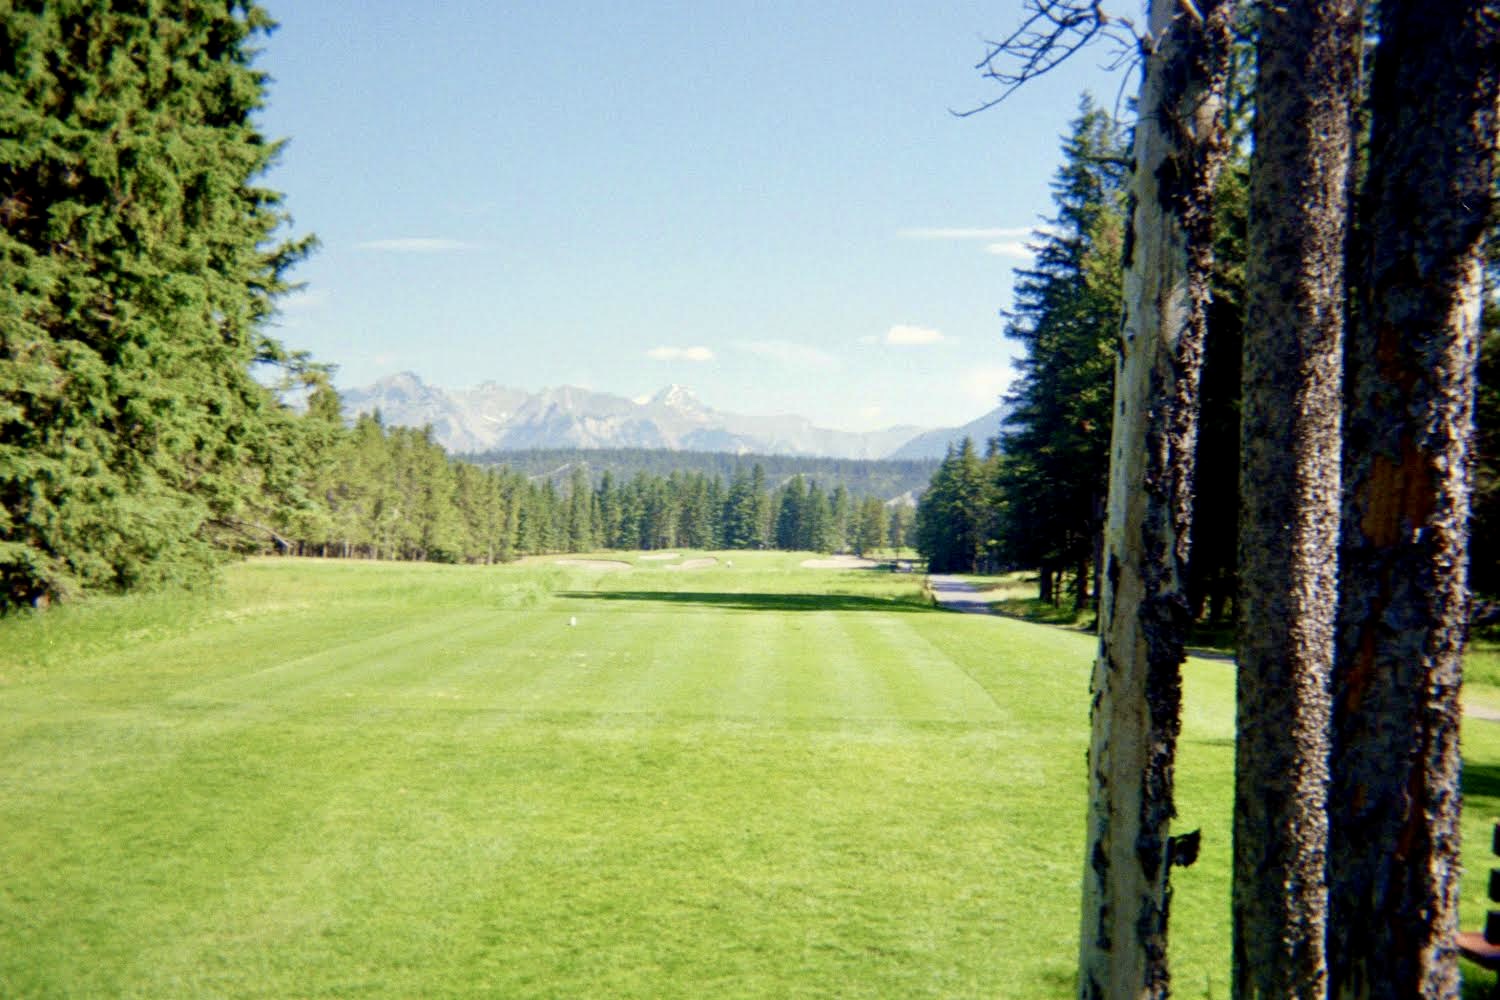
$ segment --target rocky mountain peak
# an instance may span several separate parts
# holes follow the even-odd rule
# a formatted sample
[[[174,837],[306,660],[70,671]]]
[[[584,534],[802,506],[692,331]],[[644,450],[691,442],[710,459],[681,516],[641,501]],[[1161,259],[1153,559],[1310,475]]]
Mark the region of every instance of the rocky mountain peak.
[[[896,427],[861,433],[820,428],[799,416],[743,416],[712,410],[683,385],[671,384],[651,395],[634,400],[572,386],[551,387],[535,393],[487,382],[469,389],[451,390],[427,384],[413,372],[402,372],[341,394],[349,417],[379,409],[387,424],[418,427],[430,424],[437,440],[448,450],[461,453],[536,448],[638,448],[821,456],[862,459],[893,457],[941,457],[950,437],[958,430],[923,433],[920,427]],[[981,419],[998,426],[998,414]]]

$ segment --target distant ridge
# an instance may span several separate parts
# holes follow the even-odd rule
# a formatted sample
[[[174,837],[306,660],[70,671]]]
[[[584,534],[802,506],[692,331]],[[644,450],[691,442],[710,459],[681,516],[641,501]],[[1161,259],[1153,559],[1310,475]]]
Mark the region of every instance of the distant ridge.
[[[916,426],[898,426],[867,433],[818,428],[805,418],[790,415],[750,416],[712,410],[683,386],[672,385],[639,400],[568,386],[544,389],[534,394],[490,381],[467,389],[448,389],[426,383],[416,373],[404,372],[341,393],[348,418],[378,410],[387,424],[413,427],[432,426],[434,438],[453,454],[538,449],[604,449],[627,448],[813,456],[854,459],[917,459],[941,457],[952,435],[962,436],[965,428],[932,431]]]
[[[902,459],[942,457],[950,444],[956,445],[965,438],[971,439],[980,455],[986,451],[988,442],[999,435],[1010,408],[1003,404],[962,427],[936,430],[923,433],[904,444],[889,455],[890,459]]]

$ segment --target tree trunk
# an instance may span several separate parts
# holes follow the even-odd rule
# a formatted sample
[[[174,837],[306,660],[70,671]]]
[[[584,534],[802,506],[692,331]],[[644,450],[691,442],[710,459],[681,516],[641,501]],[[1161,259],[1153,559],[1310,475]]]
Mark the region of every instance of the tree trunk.
[[[1361,21],[1358,0],[1290,0],[1261,7],[1257,105],[1249,200],[1247,315],[1243,353],[1240,558],[1241,628],[1238,643],[1236,782],[1233,883],[1233,995],[1237,998],[1322,997],[1326,989],[1325,943],[1329,692],[1337,579],[1344,267],[1353,109],[1356,103]]]
[[[1075,570],[1073,611],[1081,613],[1088,606],[1090,597],[1089,572],[1091,554],[1085,554],[1079,558]]]
[[[1225,151],[1222,106],[1230,46],[1230,3],[1208,0],[1190,15],[1182,5],[1156,0],[1148,16],[1153,49],[1148,53],[1135,138],[1132,210],[1125,241],[1124,312],[1116,371],[1115,407],[1099,608],[1100,648],[1092,679],[1090,794],[1081,924],[1079,994],[1086,1000],[1168,996],[1167,927],[1175,743],[1180,724],[1180,669],[1188,620],[1185,596],[1198,394],[1212,249],[1212,192]]]
[[[1481,244],[1491,207],[1500,49],[1500,9],[1474,1],[1444,18],[1409,0],[1383,0],[1371,109],[1372,134],[1361,220],[1361,275],[1350,339],[1338,630],[1331,771],[1329,972],[1332,996],[1355,998],[1458,997],[1458,967],[1452,939],[1457,929],[1459,824],[1459,689],[1468,604],[1466,577],[1473,395],[1481,283]]]

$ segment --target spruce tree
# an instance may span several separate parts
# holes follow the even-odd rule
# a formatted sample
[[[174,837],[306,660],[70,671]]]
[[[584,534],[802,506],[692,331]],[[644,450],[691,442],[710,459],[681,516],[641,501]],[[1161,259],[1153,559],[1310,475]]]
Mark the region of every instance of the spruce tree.
[[[198,578],[215,560],[212,529],[231,530],[255,480],[244,469],[276,459],[268,418],[275,404],[250,375],[252,363],[286,357],[263,330],[286,271],[307,245],[275,243],[280,197],[254,184],[278,152],[250,120],[263,98],[266,78],[252,67],[252,40],[272,23],[253,3],[185,0],[174,5],[23,1],[7,4],[0,22],[0,607],[35,604],[94,588],[118,589]]]
[[[1122,306],[1119,265],[1123,232],[1125,142],[1118,124],[1085,94],[1063,145],[1063,162],[1052,184],[1057,214],[1035,235],[1036,263],[1017,272],[1016,304],[1004,332],[1023,346],[1019,377],[1010,396],[1012,407],[1000,440],[1005,457],[997,469],[998,486],[1005,498],[1006,512],[999,525],[1000,548],[1007,563],[1038,567],[1046,575],[1071,570],[1079,602],[1088,599],[1088,583],[1101,529],[1107,470],[1115,338]]]

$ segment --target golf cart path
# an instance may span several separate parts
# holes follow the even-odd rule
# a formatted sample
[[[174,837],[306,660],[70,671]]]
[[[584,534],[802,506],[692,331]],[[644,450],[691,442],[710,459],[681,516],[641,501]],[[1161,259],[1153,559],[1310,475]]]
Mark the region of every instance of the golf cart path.
[[[934,574],[929,577],[929,586],[937,603],[946,608],[967,613],[984,614],[995,614],[994,610],[974,585],[949,575]]]

